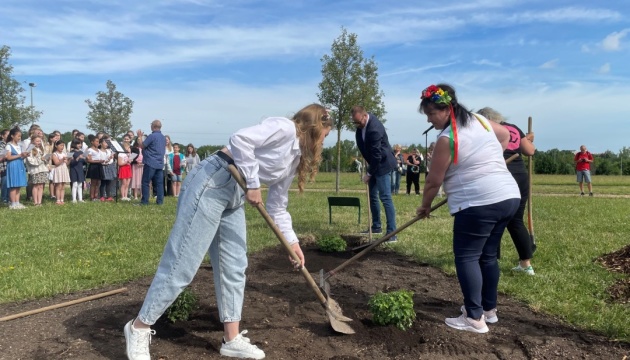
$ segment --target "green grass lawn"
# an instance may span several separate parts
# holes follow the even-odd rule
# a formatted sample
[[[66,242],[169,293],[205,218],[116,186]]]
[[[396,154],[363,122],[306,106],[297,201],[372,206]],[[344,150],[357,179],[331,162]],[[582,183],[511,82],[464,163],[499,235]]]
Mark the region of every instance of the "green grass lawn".
[[[128,203],[103,203],[67,204],[61,207],[46,202],[43,207],[14,211],[3,208],[3,234],[0,238],[0,303],[47,297],[57,294],[121,283],[154,273],[174,218],[176,203],[174,198],[167,198],[164,206],[135,207]],[[627,199],[605,195],[629,195],[630,177],[593,177],[595,197],[580,197],[573,176],[534,176],[534,222],[538,249],[532,262],[537,275],[532,277],[512,273],[510,269],[518,263],[517,255],[509,235],[503,237],[500,291],[524,302],[534,310],[554,315],[583,328],[600,332],[612,338],[630,341],[630,306],[609,303],[606,288],[624,275],[610,273],[593,261],[598,257],[626,246],[630,229]],[[333,224],[328,224],[327,196],[334,196],[335,174],[319,174],[316,182],[306,187],[319,189],[301,194],[290,192],[290,209],[294,222],[294,227],[300,235],[310,234],[317,237],[349,233],[367,228],[365,185],[359,182],[358,174],[342,174],[341,189],[354,191],[336,195],[361,197],[362,206],[362,224],[357,224],[357,212],[355,208],[339,207],[333,209]],[[433,218],[420,221],[399,234],[399,242],[392,246],[395,250],[454,274],[451,240],[452,219],[445,206],[435,212]],[[277,240],[254,208],[247,206],[249,252],[253,252],[278,244]],[[394,196],[399,226],[414,217],[421,197],[400,195]],[[572,194],[576,196],[553,196],[553,194]]]

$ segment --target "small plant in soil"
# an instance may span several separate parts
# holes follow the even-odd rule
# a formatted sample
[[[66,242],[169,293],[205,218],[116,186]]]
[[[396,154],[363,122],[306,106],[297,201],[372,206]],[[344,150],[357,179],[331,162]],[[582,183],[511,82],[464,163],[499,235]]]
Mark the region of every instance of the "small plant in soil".
[[[413,292],[406,290],[399,290],[387,293],[379,292],[370,298],[368,303],[370,312],[372,313],[374,323],[381,325],[394,325],[403,331],[409,329],[412,325],[416,317],[416,314],[413,308]]]
[[[326,252],[338,252],[345,251],[347,245],[345,240],[338,236],[325,236],[317,241],[320,250]]]
[[[198,304],[198,299],[196,295],[189,288],[185,288],[180,294],[175,301],[166,311],[166,315],[169,320],[174,323],[179,320],[182,321],[187,321],[190,317],[193,311],[197,308]]]

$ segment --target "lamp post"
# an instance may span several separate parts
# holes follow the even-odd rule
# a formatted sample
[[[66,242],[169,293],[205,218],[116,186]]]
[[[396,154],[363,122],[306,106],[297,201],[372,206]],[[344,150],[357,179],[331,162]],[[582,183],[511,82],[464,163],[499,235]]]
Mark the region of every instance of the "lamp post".
[[[33,88],[36,87],[36,83],[31,82],[31,83],[28,84],[30,88],[30,102],[31,110],[33,107]]]

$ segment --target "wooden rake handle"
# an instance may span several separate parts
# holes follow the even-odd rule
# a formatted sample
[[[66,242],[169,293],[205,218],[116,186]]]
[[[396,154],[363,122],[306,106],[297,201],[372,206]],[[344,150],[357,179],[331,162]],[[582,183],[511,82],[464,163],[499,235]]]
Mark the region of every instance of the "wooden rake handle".
[[[281,231],[270,216],[262,203],[256,206],[257,209],[269,226],[273,231],[287,252],[296,263],[300,264],[300,271],[313,291],[314,291],[322,305],[326,307],[327,302],[326,298],[322,293],[309,272],[301,263],[300,259],[290,245]],[[245,182],[237,169],[234,165],[229,165],[228,168],[231,174],[239,184],[244,191],[247,191],[247,187]]]

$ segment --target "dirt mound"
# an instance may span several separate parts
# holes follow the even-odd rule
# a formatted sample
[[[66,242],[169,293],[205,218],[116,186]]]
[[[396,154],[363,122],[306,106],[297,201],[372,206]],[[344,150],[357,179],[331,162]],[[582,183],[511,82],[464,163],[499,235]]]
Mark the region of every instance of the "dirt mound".
[[[630,275],[630,245],[629,245],[617,251],[600,257],[596,261],[610,271]],[[611,297],[611,301],[619,303],[630,303],[630,277],[626,277],[615,282],[608,290]]]
[[[457,315],[463,299],[456,279],[424,264],[419,264],[395,253],[380,249],[330,279],[332,296],[341,305],[345,315],[355,320],[351,324],[356,331],[356,335],[341,335],[333,332],[316,298],[299,273],[291,271],[286,255],[278,248],[251,255],[249,268],[242,327],[249,330],[248,336],[267,353],[268,359],[332,359],[339,360],[364,359],[621,359],[630,354],[630,344],[609,341],[604,337],[582,331],[553,318],[533,312],[525,306],[504,296],[499,297],[499,323],[490,326],[490,333],[481,335],[453,330],[444,325],[444,317]],[[125,359],[122,329],[125,322],[135,316],[152,278],[144,278],[127,284],[129,291],[122,294],[6,322],[0,323],[0,359]],[[173,324],[162,321],[155,326],[157,333],[152,342],[152,359],[176,360],[224,359],[218,354],[223,327],[218,321],[211,267],[203,265],[190,287],[200,296],[200,306],[190,321]],[[404,332],[392,327],[381,327],[373,325],[367,306],[368,298],[378,291],[404,289],[413,290],[417,320],[409,331]],[[305,249],[307,266],[317,279],[319,269],[331,270],[350,257],[352,253],[324,254],[313,248]],[[110,288],[38,301],[0,305],[0,317],[90,295]]]

